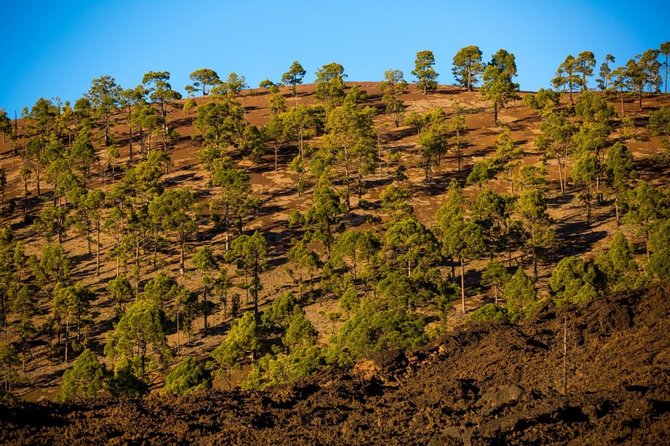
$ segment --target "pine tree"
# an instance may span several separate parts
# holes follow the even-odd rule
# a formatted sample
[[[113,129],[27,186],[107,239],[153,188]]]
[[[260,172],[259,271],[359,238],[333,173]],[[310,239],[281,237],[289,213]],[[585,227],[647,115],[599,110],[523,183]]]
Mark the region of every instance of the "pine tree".
[[[415,69],[410,73],[417,78],[417,87],[422,90],[425,96],[430,91],[435,91],[437,88],[437,80],[438,74],[433,67],[435,63],[435,60],[433,52],[429,50],[424,50],[416,52],[415,65]]]
[[[104,351],[108,359],[118,365],[126,361],[130,361],[130,366],[133,373],[144,378],[150,366],[156,366],[164,364],[171,356],[164,329],[165,329],[164,315],[158,305],[147,299],[142,298],[131,304],[114,329],[109,334]]]
[[[60,392],[57,399],[62,402],[73,400],[80,400],[97,397],[105,393],[104,386],[104,382],[106,371],[104,367],[99,361],[96,355],[90,349],[85,349],[77,358],[74,362],[73,366],[64,373]]]
[[[281,82],[285,85],[289,85],[295,98],[297,95],[297,85],[302,84],[306,71],[298,61],[294,61],[288,71],[282,75]]]
[[[473,91],[473,87],[477,84],[479,76],[484,72],[485,66],[482,60],[482,52],[477,46],[471,45],[459,50],[453,58],[453,68],[452,70],[454,77],[459,85],[466,87],[469,91]]]
[[[211,386],[211,376],[207,369],[200,366],[192,357],[187,356],[165,377],[165,385],[161,392],[164,394],[171,394],[181,396],[188,394],[195,391],[209,389]]]
[[[265,267],[267,256],[267,243],[261,232],[255,231],[252,236],[243,235],[234,240],[228,253],[226,253],[226,259],[230,262],[235,263],[238,269],[244,272],[246,284],[246,277],[251,277],[251,295],[254,307],[254,314],[257,319],[259,315],[258,305],[259,301],[259,294],[262,287],[260,274]]]
[[[380,84],[380,89],[383,94],[382,101],[386,106],[386,113],[394,115],[394,123],[397,128],[400,124],[402,114],[405,108],[404,102],[399,97],[404,94],[407,88],[407,83],[404,79],[402,71],[395,69],[385,71],[384,76],[384,80]]]
[[[195,254],[192,259],[193,264],[199,272],[201,277],[201,281],[203,286],[203,300],[201,306],[204,319],[204,335],[207,336],[208,326],[208,315],[212,306],[211,302],[208,298],[208,292],[214,279],[210,274],[217,269],[218,263],[211,249],[207,246],[202,246]]]

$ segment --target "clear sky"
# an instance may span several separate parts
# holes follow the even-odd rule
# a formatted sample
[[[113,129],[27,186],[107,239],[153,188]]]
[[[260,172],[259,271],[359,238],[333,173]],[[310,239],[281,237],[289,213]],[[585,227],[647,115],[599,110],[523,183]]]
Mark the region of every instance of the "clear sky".
[[[480,46],[486,61],[500,47],[516,54],[519,75],[517,80],[524,91],[547,87],[556,68],[567,54],[591,49],[600,63],[607,53],[614,54],[619,64],[648,48],[657,48],[661,42],[670,40],[670,1],[482,0],[367,1],[363,0],[300,1],[208,0],[191,1],[163,0],[90,0],[70,1],[0,0],[0,16],[2,20],[2,61],[0,65],[0,107],[20,113],[23,106],[31,106],[40,97],[76,100],[88,89],[92,78],[110,74],[125,88],[137,85],[146,71],[171,71],[173,87],[183,92],[189,73],[198,68],[213,68],[224,78],[232,71],[245,76],[252,88],[265,78],[277,81],[295,59],[300,61],[307,71],[306,82],[311,82],[318,67],[333,61],[343,64],[349,80],[379,81],[386,69],[399,67],[410,81],[415,53],[428,48],[435,54],[440,83],[452,84],[451,59],[459,48],[472,44]]]

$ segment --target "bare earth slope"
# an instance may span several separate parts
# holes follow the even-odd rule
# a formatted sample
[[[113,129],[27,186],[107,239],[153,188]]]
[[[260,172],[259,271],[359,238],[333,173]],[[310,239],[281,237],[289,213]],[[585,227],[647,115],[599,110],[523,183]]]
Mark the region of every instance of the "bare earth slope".
[[[565,315],[548,304],[528,323],[518,326],[483,325],[458,328],[434,345],[408,356],[394,352],[360,363],[350,370],[333,370],[296,384],[263,392],[201,393],[174,400],[152,396],[142,400],[119,402],[107,400],[78,405],[16,402],[0,405],[0,442],[10,444],[267,444],[431,444],[435,445],[486,444],[670,444],[670,306],[670,283],[642,292],[628,293],[594,301]],[[565,370],[563,360],[564,338],[566,342],[567,358]],[[567,377],[567,393],[563,393],[564,369]]]

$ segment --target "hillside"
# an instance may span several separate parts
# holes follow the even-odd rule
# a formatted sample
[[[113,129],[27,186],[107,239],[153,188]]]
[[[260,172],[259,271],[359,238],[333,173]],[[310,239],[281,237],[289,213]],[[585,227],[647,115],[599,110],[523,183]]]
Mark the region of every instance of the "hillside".
[[[364,178],[365,189],[360,200],[353,192],[351,209],[336,224],[339,233],[352,227],[382,233],[388,220],[381,207],[381,192],[390,185],[398,184],[409,193],[415,217],[430,228],[436,224],[435,213],[444,201],[451,179],[457,179],[467,200],[475,200],[483,186],[465,184],[476,162],[494,155],[499,134],[507,127],[514,143],[524,155],[512,170],[517,173],[525,165],[541,165],[546,159],[548,200],[547,212],[560,241],[540,263],[537,285],[539,298],[549,296],[547,281],[557,263],[566,256],[579,255],[591,260],[610,245],[616,232],[622,229],[633,243],[636,258],[644,258],[643,242],[632,225],[618,226],[615,220],[614,195],[608,191],[601,202],[593,205],[592,224],[586,225],[584,205],[572,180],[564,197],[560,194],[558,164],[534,144],[540,133],[541,115],[518,99],[502,109],[496,126],[490,105],[478,92],[444,85],[426,96],[412,89],[400,96],[407,106],[405,114],[424,113],[440,107],[452,119],[456,102],[464,109],[466,128],[461,172],[454,151],[449,149],[439,164],[432,165],[432,179],[426,181],[417,127],[406,125],[396,127],[381,101],[382,95],[378,83],[346,83],[349,91],[355,84],[368,93],[362,104],[378,110],[373,122],[378,136],[379,166]],[[361,411],[361,416],[405,423],[400,408],[412,403],[412,394],[426,388],[447,389],[462,378],[455,390],[482,395],[502,387],[511,372],[528,400],[499,410],[516,424],[523,413],[559,424],[562,416],[589,417],[589,423],[605,426],[604,416],[584,413],[609,413],[629,395],[645,393],[636,386],[651,386],[650,382],[636,379],[633,364],[623,364],[611,386],[603,380],[596,396],[587,394],[593,390],[579,378],[573,383],[581,401],[592,406],[580,415],[571,409],[575,403],[555,391],[555,381],[528,381],[541,378],[542,361],[530,363],[525,371],[512,366],[517,344],[527,342],[520,350],[548,356],[556,354],[549,340],[559,329],[557,320],[547,317],[536,325],[457,331],[445,340],[446,351],[437,355],[439,359],[420,368],[418,381],[409,380],[397,390],[351,381],[346,372],[330,372],[336,385],[330,390],[324,382],[300,385],[289,392],[302,392],[306,402],[335,397],[330,407],[337,407],[352,398],[363,408],[392,406],[391,412]],[[274,141],[268,141],[262,158],[253,162],[237,147],[229,152],[236,166],[249,175],[253,197],[260,200],[260,207],[242,226],[247,235],[258,229],[268,244],[267,266],[260,276],[262,289],[258,300],[262,312],[285,291],[300,292],[297,279],[289,274],[288,250],[301,232],[287,223],[292,210],[306,211],[311,206],[316,179],[310,178],[305,193],[299,194],[290,164],[299,151],[295,143],[282,144],[278,152],[278,170],[274,170]],[[88,253],[87,242],[70,227],[61,244],[72,262],[70,275],[95,292],[90,323],[84,328],[85,343],[102,359],[107,336],[118,321],[108,284],[120,270],[131,275],[133,259],[120,267],[112,256],[115,241],[110,231],[101,233],[102,258],[101,275],[95,277],[95,256]],[[172,163],[162,179],[166,190],[188,188],[203,204],[216,193],[209,183],[209,175],[197,158],[203,144],[194,123],[198,110],[213,99],[196,98],[197,107],[183,111],[184,99],[169,115],[169,128],[176,133],[166,149]],[[0,218],[0,224],[12,226],[15,240],[24,243],[26,255],[38,255],[46,241],[43,232],[33,224],[44,206],[52,200],[53,185],[42,183],[41,198],[36,197],[34,175],[28,182],[29,217],[25,223],[22,214],[23,198],[22,159],[13,155],[11,140],[0,144],[0,168],[7,172],[8,211]],[[626,97],[625,113],[634,120],[636,136],[623,137],[619,118],[613,118],[609,143],[623,140],[634,156],[638,181],[646,181],[660,189],[670,182],[669,167],[657,161],[663,143],[661,137],[652,135],[645,129],[649,113],[670,104],[670,95],[645,95],[642,111],[633,97]],[[186,275],[179,277],[179,252],[173,239],[154,253],[148,245],[141,250],[139,290],[161,270],[178,278],[181,285],[193,290],[200,290],[200,276],[190,259],[199,247],[210,246],[216,256],[223,256],[226,234],[209,219],[206,207],[198,211],[199,228],[187,241]],[[15,394],[27,400],[54,399],[63,373],[73,362],[63,363],[53,349],[55,334],[42,330],[31,340],[22,384],[15,388]],[[190,334],[178,337],[172,324],[166,342],[178,352],[166,367],[151,375],[150,388],[158,390],[163,386],[164,372],[186,355],[205,361],[225,337],[233,319],[218,307],[209,316],[210,334],[203,336],[203,316],[194,315]],[[273,415],[268,421],[259,416],[271,404],[277,393],[244,396],[217,394],[210,400],[195,396],[174,408],[190,413],[189,404],[211,413],[216,407],[238,407],[250,423],[267,423],[268,430],[258,430],[258,443],[277,434],[272,425],[285,426],[303,415]],[[329,314],[343,313],[334,293],[314,292],[304,302],[305,317],[316,327],[319,346],[342,326],[342,320],[329,319]],[[494,299],[492,291],[481,283],[481,274],[489,259],[484,255],[467,263],[465,307],[469,313]],[[245,91],[240,98],[246,122],[261,127],[270,123],[269,93],[264,90]],[[119,182],[129,155],[129,130],[121,113],[114,114],[111,134],[119,150],[115,181]],[[167,412],[170,404],[150,399],[145,402],[106,407],[103,402],[90,417],[106,416],[134,407],[160,415]],[[465,361],[486,347],[494,357],[505,358],[510,367],[499,366],[495,379],[476,374],[485,364]],[[478,411],[474,420],[463,427],[484,426],[487,417],[478,397],[439,416],[450,417]],[[87,187],[111,190],[112,182],[103,162],[92,165]],[[314,85],[299,86],[296,98],[282,89],[287,106],[315,104]],[[41,297],[33,321],[36,327],[45,326],[52,310],[50,297]],[[658,387],[659,396],[652,391],[646,410],[658,415],[664,410],[668,387]],[[509,253],[509,268],[522,267],[532,271],[530,256],[520,248]],[[485,182],[483,187],[504,194],[510,189],[504,172]],[[448,331],[464,322],[460,309],[454,302],[445,318]],[[318,425],[333,416],[339,425],[341,414],[308,412],[309,403],[296,401]],[[248,294],[232,262],[223,265],[236,284],[231,293]],[[459,361],[449,384],[430,381],[449,367],[452,356]],[[489,422],[486,435],[503,435],[507,425]],[[318,147],[324,138],[320,135],[305,141],[310,148]],[[186,427],[163,419],[165,432]],[[423,414],[414,421],[425,428],[433,415]],[[580,355],[585,361],[598,350],[591,344]],[[607,311],[604,303],[593,303],[590,314]],[[337,165],[334,182],[341,190],[342,167]],[[233,428],[220,439],[233,441],[240,433]],[[595,377],[608,368],[594,364],[589,373]],[[219,421],[202,421],[203,442],[211,424]],[[597,324],[589,318],[587,310],[580,310],[584,324]],[[431,306],[426,317],[435,326],[436,312]],[[252,302],[243,299],[241,312],[252,310]],[[353,441],[360,432],[353,424],[348,433]],[[491,344],[510,346],[505,355]],[[121,431],[131,415],[116,421]],[[638,336],[643,328],[633,324],[631,335]],[[456,347],[448,339],[473,342]],[[67,418],[71,408],[53,409]],[[423,442],[430,438],[415,436],[405,440]],[[25,150],[26,140],[18,140],[18,151]],[[559,107],[568,107],[568,98],[564,94]],[[531,401],[535,391],[541,395],[540,402]],[[214,383],[219,390],[227,386],[221,380]],[[101,428],[100,436],[118,428]],[[641,310],[638,317],[657,317]],[[631,378],[630,389],[618,388]],[[404,177],[398,177],[398,166],[404,166]],[[404,402],[386,404],[385,397]],[[148,438],[158,438],[153,433],[141,432]],[[373,427],[372,418],[360,422]],[[643,303],[662,292],[654,291]],[[444,419],[438,418],[433,425],[443,425]],[[619,336],[614,333],[597,332],[604,336]],[[420,428],[405,435],[420,435]],[[449,268],[440,265],[445,278]],[[322,435],[334,435],[332,430],[324,430]],[[615,96],[609,102],[618,107]],[[439,399],[432,393],[423,397]],[[400,398],[389,395],[405,392]],[[10,314],[10,324],[18,319]]]
[[[350,368],[329,370],[307,380],[261,392],[214,392],[196,393],[180,399],[151,398],[118,402],[101,399],[84,404],[14,403],[0,405],[0,442],[7,444],[297,444],[433,444],[437,445],[532,444],[667,444],[670,440],[670,338],[670,287],[666,284],[652,289],[600,298],[578,309],[559,311],[551,304],[544,306],[525,323],[517,326],[486,324],[459,328],[423,349],[412,353],[386,352]],[[563,375],[567,385],[563,392]]]

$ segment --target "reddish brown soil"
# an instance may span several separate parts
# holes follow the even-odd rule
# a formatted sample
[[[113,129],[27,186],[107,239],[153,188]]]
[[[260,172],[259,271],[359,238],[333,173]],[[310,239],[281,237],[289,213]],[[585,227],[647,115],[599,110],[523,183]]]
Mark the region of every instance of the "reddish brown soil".
[[[0,442],[14,445],[59,444],[310,444],[428,444],[432,445],[595,444],[661,445],[670,442],[670,296],[670,283],[643,292],[629,293],[598,300],[567,314],[567,393],[562,390],[564,313],[548,304],[532,320],[521,326],[482,325],[456,329],[434,345],[407,356],[395,351],[360,363],[352,369],[329,371],[310,379],[264,392],[215,392],[195,394],[179,399],[149,398],[120,402],[102,400],[80,405],[17,402],[0,405]]]

